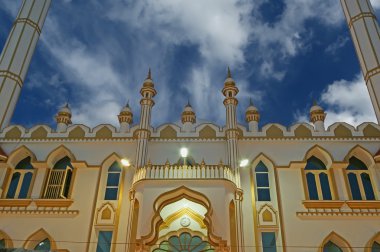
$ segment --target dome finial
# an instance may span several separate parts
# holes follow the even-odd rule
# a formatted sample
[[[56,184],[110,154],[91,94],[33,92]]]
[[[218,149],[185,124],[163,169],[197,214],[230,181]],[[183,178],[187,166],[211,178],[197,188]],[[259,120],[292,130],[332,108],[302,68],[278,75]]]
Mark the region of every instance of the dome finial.
[[[318,104],[316,100],[317,99],[313,99],[313,106],[317,106]]]
[[[146,79],[152,79],[151,76],[151,69],[149,66],[148,74]]]
[[[126,105],[127,108],[130,108],[129,104],[129,100],[128,98]]]
[[[228,67],[227,78],[232,78],[232,74],[231,73],[229,65]]]
[[[191,105],[189,101],[189,99],[188,99],[186,107],[191,107]]]
[[[249,102],[249,106],[253,106],[252,98],[250,96]]]

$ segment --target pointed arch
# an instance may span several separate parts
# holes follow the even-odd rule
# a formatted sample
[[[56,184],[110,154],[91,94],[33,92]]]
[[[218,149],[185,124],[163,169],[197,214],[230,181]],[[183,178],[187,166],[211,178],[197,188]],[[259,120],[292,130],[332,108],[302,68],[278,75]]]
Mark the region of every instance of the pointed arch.
[[[319,251],[320,252],[324,252],[324,248],[328,242],[331,242],[337,246],[344,252],[352,252],[352,250],[350,244],[342,237],[333,231],[325,238],[320,246]]]
[[[265,154],[261,152],[254,158],[253,159],[251,163],[251,167],[256,167],[259,162],[262,161],[268,169],[269,169],[273,170],[275,166],[275,162],[269,157]]]
[[[0,230],[0,241],[3,241],[3,244],[5,248],[13,248],[13,242],[12,240],[4,231]]]
[[[61,145],[49,153],[47,158],[46,161],[48,167],[54,167],[55,163],[60,160],[66,156],[70,158],[71,162],[77,161],[74,155],[66,146],[62,145]]]
[[[326,150],[322,147],[318,145],[315,145],[309,149],[306,153],[304,157],[304,161],[307,162],[307,160],[313,156],[317,158],[323,162],[326,167],[326,169],[329,169],[331,166],[333,162],[333,159],[331,154]]]
[[[107,171],[110,166],[115,162],[119,162],[119,163],[121,166],[120,161],[122,158],[120,155],[115,152],[113,152],[105,158],[101,164],[102,169],[103,171]]]
[[[42,228],[41,228],[28,237],[25,242],[23,247],[26,249],[33,250],[40,242],[46,240],[47,238],[50,242],[50,250],[54,250],[57,249],[56,243],[54,239],[51,237],[49,233]]]
[[[214,129],[209,125],[204,126],[202,129],[199,130],[199,137],[201,138],[208,139],[212,138],[216,138],[216,134],[217,134],[215,130],[216,129]]]
[[[365,252],[372,252],[373,250],[373,246],[376,246],[378,244],[380,245],[380,232],[377,233],[368,241],[366,245]],[[376,242],[377,244],[375,244]]]
[[[121,158],[117,153],[112,153],[102,162],[101,167],[101,171],[102,185],[107,185],[99,189],[104,200],[117,200],[119,197],[119,189],[123,182],[122,178],[123,172],[122,166],[120,162]]]
[[[349,159],[354,156],[364,162],[367,167],[369,168],[375,165],[375,161],[373,158],[373,157],[370,152],[361,146],[360,145],[356,145],[351,149],[345,157],[344,160],[345,162],[349,162]]]
[[[204,222],[208,229],[208,236],[209,240],[212,245],[221,246],[226,247],[226,242],[219,237],[213,234],[213,228],[211,216],[213,211],[211,204],[208,198],[204,194],[190,189],[185,186],[182,186],[162,194],[155,200],[153,205],[154,215],[151,220],[151,226],[149,234],[142,236],[141,240],[144,240],[144,244],[148,245],[152,245],[156,243],[158,239],[160,225],[164,222],[160,214],[163,208],[168,205],[174,202],[178,201],[182,199],[186,199],[201,205],[208,211],[205,213]]]
[[[25,128],[24,128],[20,126],[9,126],[8,128],[4,129],[5,135],[3,136],[7,139],[17,139],[22,137],[25,133]]]
[[[23,145],[10,153],[10,154],[7,161],[8,166],[12,168],[12,169],[16,169],[15,168],[20,161],[27,157],[31,157],[31,161],[34,162],[37,160],[35,155],[29,148],[24,145]]]

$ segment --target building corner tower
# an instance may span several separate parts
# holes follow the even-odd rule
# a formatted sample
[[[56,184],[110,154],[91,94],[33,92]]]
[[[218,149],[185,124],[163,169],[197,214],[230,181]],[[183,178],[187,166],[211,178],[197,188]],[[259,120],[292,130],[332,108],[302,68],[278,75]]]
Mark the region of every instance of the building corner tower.
[[[373,9],[369,0],[341,0],[342,6],[352,38],[362,71],[370,96],[378,122],[380,124],[380,47],[380,29]]]
[[[142,98],[140,101],[141,109],[139,129],[136,130],[137,140],[136,166],[136,169],[143,167],[146,163],[147,156],[148,146],[147,146],[150,135],[151,114],[152,108],[155,104],[153,98],[157,93],[154,87],[154,84],[151,75],[151,70],[149,69],[147,78],[146,78],[140,91]]]
[[[2,129],[9,125],[12,116],[22,87],[38,40],[52,0],[23,0],[22,4],[16,19],[13,25],[2,52],[0,56],[0,129]]]

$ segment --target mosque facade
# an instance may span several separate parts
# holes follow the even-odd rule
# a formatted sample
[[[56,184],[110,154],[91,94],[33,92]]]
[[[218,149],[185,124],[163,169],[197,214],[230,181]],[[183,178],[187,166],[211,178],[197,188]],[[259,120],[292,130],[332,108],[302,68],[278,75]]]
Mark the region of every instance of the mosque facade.
[[[380,127],[378,123],[363,123],[356,127],[343,122],[337,122],[326,128],[324,124],[326,114],[321,106],[314,104],[310,110],[310,123],[300,123],[287,127],[274,123],[259,127],[260,110],[251,103],[246,110],[245,117],[248,127],[237,122],[239,84],[235,82],[229,69],[225,80],[220,83],[227,121],[224,126],[197,122],[196,113],[189,103],[184,107],[179,124],[169,123],[155,128],[151,126],[151,116],[157,116],[154,98],[157,93],[150,69],[141,86],[140,121],[133,124],[133,112],[128,104],[120,110],[118,126],[103,124],[93,128],[71,123],[72,112],[68,105],[61,108],[56,115],[56,128],[38,124],[30,128],[9,124],[50,5],[52,0],[24,0],[0,57],[0,251],[109,252],[129,251],[150,252],[176,251],[257,252],[380,252]],[[342,6],[376,115],[380,119],[379,97],[380,93],[380,30],[369,0],[341,0]]]

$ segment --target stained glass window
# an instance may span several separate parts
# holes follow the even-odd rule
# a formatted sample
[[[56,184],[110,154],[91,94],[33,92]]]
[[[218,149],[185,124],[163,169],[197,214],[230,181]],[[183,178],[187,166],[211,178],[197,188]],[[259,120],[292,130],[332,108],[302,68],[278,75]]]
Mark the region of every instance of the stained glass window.
[[[180,234],[180,236],[172,236],[166,241],[161,242],[159,246],[159,248],[153,250],[153,252],[171,252],[175,251],[186,252],[215,252],[215,250],[207,241],[203,241],[199,236],[193,236],[189,233],[185,232],[185,233]]]

